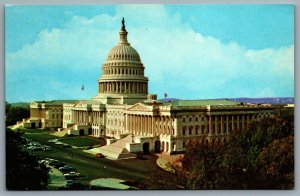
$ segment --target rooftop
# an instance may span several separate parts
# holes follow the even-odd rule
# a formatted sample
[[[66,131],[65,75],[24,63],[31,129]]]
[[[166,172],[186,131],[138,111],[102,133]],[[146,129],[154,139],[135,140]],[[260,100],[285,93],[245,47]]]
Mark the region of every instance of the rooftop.
[[[50,101],[35,101],[36,103],[40,103],[53,104],[57,104],[70,103],[74,103],[79,100],[52,100]]]
[[[166,102],[165,101],[164,105],[168,105],[171,104],[173,106],[202,106],[211,105],[215,106],[220,105],[237,105],[241,103],[229,100],[223,99],[219,99],[221,100],[177,100]]]

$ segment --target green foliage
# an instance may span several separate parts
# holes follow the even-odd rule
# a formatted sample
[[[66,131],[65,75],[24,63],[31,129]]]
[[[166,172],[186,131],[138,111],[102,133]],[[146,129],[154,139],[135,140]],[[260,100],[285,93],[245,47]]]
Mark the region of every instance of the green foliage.
[[[30,112],[29,107],[24,107],[16,106],[18,107],[13,107],[9,104],[7,102],[6,109],[6,124],[7,126],[16,124],[18,120],[19,121],[20,121],[25,118],[29,118],[30,116]]]
[[[20,133],[11,131],[12,130],[7,129],[6,134],[6,186],[8,190],[40,190],[45,189],[48,179],[48,173],[49,169],[43,164],[39,164],[36,157],[27,153],[26,151],[22,150],[22,145],[25,144],[22,138]]]
[[[280,189],[284,189],[288,188],[290,189],[294,187],[294,136],[290,136],[277,140],[275,140],[262,150],[257,158],[258,162],[258,168],[260,176],[261,181],[265,183],[265,187],[269,188],[276,187]]]
[[[181,186],[179,186],[183,183],[180,181],[184,178],[180,175],[174,174],[167,172],[163,170],[161,170],[157,172],[152,172],[145,178],[143,182],[142,182],[137,186],[139,189],[158,190],[163,190],[178,189],[182,189],[185,187]]]
[[[219,145],[206,144],[202,144],[196,141],[190,142],[186,147],[185,157],[181,162],[183,167],[175,169],[176,173],[184,177],[186,182],[185,186],[190,189],[275,189],[292,188],[294,185],[294,157],[293,144],[294,127],[293,118],[282,119],[266,118],[259,122],[255,122],[250,125],[248,129],[244,130],[239,130],[232,133],[231,139],[228,143]]]
[[[5,107],[6,105],[5,111],[5,115],[7,115],[10,108],[11,108],[11,104],[9,104],[6,100],[5,103]]]

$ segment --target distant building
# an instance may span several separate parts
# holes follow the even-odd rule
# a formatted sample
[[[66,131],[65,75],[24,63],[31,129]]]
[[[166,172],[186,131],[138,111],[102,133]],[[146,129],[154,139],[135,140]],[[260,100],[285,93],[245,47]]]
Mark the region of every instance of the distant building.
[[[59,128],[63,126],[63,103],[74,103],[77,101],[71,100],[57,100],[53,101],[40,101],[32,102],[30,105],[30,121],[24,123],[25,128],[26,127],[37,128]]]
[[[37,123],[35,127],[47,128],[48,127],[60,127],[72,134],[80,135],[105,136],[109,145],[99,148],[99,152],[114,158],[122,158],[130,156],[132,152],[159,152],[163,151],[168,153],[184,151],[187,143],[192,140],[198,140],[204,143],[214,142],[215,143],[226,142],[229,138],[231,132],[238,129],[246,128],[252,122],[267,117],[273,117],[278,114],[279,106],[269,105],[248,104],[229,100],[179,100],[173,99],[162,101],[157,100],[157,95],[148,93],[148,78],[144,76],[144,66],[137,51],[127,42],[127,33],[123,20],[120,32],[120,39],[118,44],[110,50],[102,67],[102,75],[98,81],[98,95],[89,100],[50,102],[45,103],[41,102],[34,102],[30,105],[31,111],[31,115],[30,122]]]

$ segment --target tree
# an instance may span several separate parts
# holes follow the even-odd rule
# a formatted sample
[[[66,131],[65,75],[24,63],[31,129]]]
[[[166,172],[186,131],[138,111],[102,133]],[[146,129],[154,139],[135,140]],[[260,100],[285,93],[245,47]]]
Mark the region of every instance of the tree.
[[[12,130],[7,129],[6,134],[6,185],[7,189],[12,190],[41,190],[46,188],[47,183],[48,179],[48,175],[49,169],[43,164],[38,163],[37,157],[29,154],[26,151],[22,150],[22,145],[24,145],[24,142],[22,138],[20,133],[11,131]]]
[[[230,141],[224,144],[219,145],[215,144],[205,144],[195,141],[188,143],[186,147],[185,155],[182,161],[182,167],[175,169],[175,173],[185,178],[186,182],[185,186],[190,189],[270,189],[293,188],[294,157],[293,144],[293,139],[286,140],[286,137],[293,138],[294,132],[293,118],[284,119],[266,118],[261,121],[252,123],[248,129],[232,132]],[[272,176],[269,172],[276,171]],[[273,154],[275,156],[268,157],[269,154]],[[287,171],[283,168],[289,168]],[[286,156],[282,155],[287,152]],[[273,177],[276,173],[276,178]]]
[[[21,121],[22,119],[27,118],[30,116],[30,111],[28,107],[22,107],[18,106],[16,107],[12,107],[8,105],[7,108],[6,121],[6,125],[13,125],[17,123],[17,121]]]
[[[269,188],[273,188],[275,187],[279,189],[292,189],[294,186],[294,136],[290,136],[278,140],[274,140],[273,142],[263,149],[257,158],[258,162],[258,168],[260,180],[264,185],[264,187]]]
[[[5,102],[6,107],[5,111],[5,115],[7,115],[10,108],[11,108],[11,104],[9,104],[6,100]]]

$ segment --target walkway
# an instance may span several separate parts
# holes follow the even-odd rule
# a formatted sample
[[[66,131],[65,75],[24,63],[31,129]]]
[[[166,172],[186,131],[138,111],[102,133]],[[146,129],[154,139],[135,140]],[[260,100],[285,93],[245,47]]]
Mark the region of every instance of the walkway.
[[[57,169],[53,167],[50,166],[51,170],[49,172],[49,178],[47,188],[51,190],[59,189],[61,187],[65,187],[66,185],[66,180],[62,172],[61,172]]]
[[[164,153],[160,153],[162,154],[155,154],[159,157],[156,162],[158,166],[167,171],[172,172],[172,170],[169,166],[169,164],[173,164],[178,159],[184,156],[184,154],[181,154],[171,155]]]

